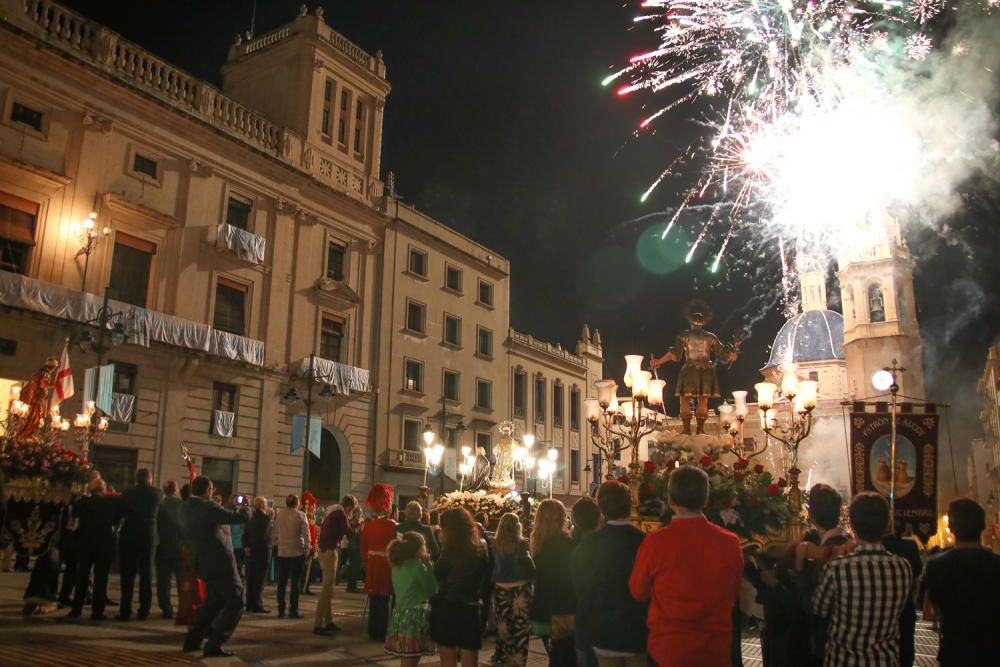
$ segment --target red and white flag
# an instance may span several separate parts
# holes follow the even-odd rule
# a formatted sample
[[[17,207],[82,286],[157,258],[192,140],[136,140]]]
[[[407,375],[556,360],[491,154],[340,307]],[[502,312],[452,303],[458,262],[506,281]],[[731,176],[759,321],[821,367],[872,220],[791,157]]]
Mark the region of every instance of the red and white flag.
[[[67,339],[59,361],[56,375],[54,397],[53,404],[57,404],[69,398],[74,395],[74,382],[68,354],[69,344],[69,339]]]

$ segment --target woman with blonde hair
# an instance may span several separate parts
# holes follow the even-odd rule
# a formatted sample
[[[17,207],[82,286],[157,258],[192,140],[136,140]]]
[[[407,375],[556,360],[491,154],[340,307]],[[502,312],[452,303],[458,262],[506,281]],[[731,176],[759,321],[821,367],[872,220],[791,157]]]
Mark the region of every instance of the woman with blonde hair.
[[[567,529],[567,512],[562,503],[554,499],[545,499],[538,505],[531,536],[531,551],[534,556],[536,567],[536,577],[533,599],[529,615],[534,633],[542,639],[549,657],[549,667],[575,667],[576,661],[573,632],[576,603],[574,589],[569,565],[576,544],[571,538]]]
[[[498,667],[522,667],[526,664],[531,626],[528,612],[531,605],[535,566],[527,542],[522,536],[522,528],[518,516],[514,513],[506,513],[500,518],[493,544],[494,559],[493,576],[495,588],[493,597],[497,631],[497,637],[492,664]]]

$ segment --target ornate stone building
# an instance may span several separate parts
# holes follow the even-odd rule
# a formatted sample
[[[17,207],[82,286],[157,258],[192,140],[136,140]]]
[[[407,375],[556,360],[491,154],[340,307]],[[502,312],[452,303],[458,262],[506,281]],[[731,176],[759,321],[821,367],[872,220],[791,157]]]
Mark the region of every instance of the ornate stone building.
[[[389,87],[381,54],[369,55],[327,25],[320,10],[230,48],[221,89],[196,79],[114,32],[49,0],[0,0],[0,390],[26,378],[68,339],[78,394],[61,406],[64,417],[80,411],[86,368],[113,361],[113,370],[99,386],[112,389],[103,408],[112,418],[111,428],[91,449],[92,458],[117,488],[127,485],[137,467],[151,467],[158,481],[183,476],[179,445],[188,446],[199,467],[222,488],[277,497],[303,488],[304,447],[291,451],[294,415],[320,417],[306,484],[325,502],[348,492],[363,493],[372,481],[413,479],[412,424],[436,425],[441,396],[447,413],[462,413],[469,436],[485,444],[508,407],[509,261],[385,195],[380,170],[382,112]],[[110,345],[116,325],[127,335],[123,343]],[[103,340],[94,324],[111,317]]]
[[[992,345],[988,352],[983,374],[977,385],[977,390],[983,397],[983,408],[980,413],[984,437],[973,441],[973,451],[970,458],[974,468],[971,475],[976,483],[970,483],[970,492],[987,510],[987,530],[986,541],[994,550],[1000,552],[1000,480],[1000,345]]]

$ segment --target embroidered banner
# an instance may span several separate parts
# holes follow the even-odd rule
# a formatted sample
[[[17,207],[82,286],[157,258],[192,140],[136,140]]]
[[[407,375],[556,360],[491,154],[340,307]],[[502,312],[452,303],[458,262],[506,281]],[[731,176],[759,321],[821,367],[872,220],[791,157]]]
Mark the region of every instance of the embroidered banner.
[[[897,533],[917,535],[925,544],[937,529],[937,479],[938,415],[928,412],[898,412],[896,419],[895,495],[895,529]],[[884,409],[876,412],[857,411],[851,412],[851,476],[852,494],[864,491],[877,491],[889,500],[892,487],[891,414]]]

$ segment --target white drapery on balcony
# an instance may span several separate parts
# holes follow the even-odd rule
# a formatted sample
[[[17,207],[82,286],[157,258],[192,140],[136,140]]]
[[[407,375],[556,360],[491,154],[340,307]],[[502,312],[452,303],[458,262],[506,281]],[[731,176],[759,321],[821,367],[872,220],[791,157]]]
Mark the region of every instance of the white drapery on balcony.
[[[236,253],[240,259],[257,264],[264,264],[266,241],[264,237],[225,223],[218,225],[217,239],[216,243],[217,247],[226,248]]]
[[[129,343],[147,347],[153,342],[206,352],[214,355],[257,365],[263,365],[263,342],[216,330],[209,325],[135,306],[111,299],[108,303],[110,309],[116,313],[122,313],[122,322]],[[0,304],[83,323],[96,320],[103,300],[96,295],[77,291],[10,272],[0,271]]]
[[[336,393],[346,395],[352,392],[372,392],[369,370],[356,367],[318,357],[313,357],[313,380],[325,384],[329,384]],[[310,366],[310,357],[307,356],[290,365],[290,371],[293,375],[308,377]]]
[[[109,417],[114,422],[126,424],[132,422],[135,402],[135,395],[113,392],[112,395],[111,411]]]
[[[235,417],[235,413],[221,410],[213,410],[212,421],[212,427],[211,434],[217,436],[230,438],[234,436]]]

